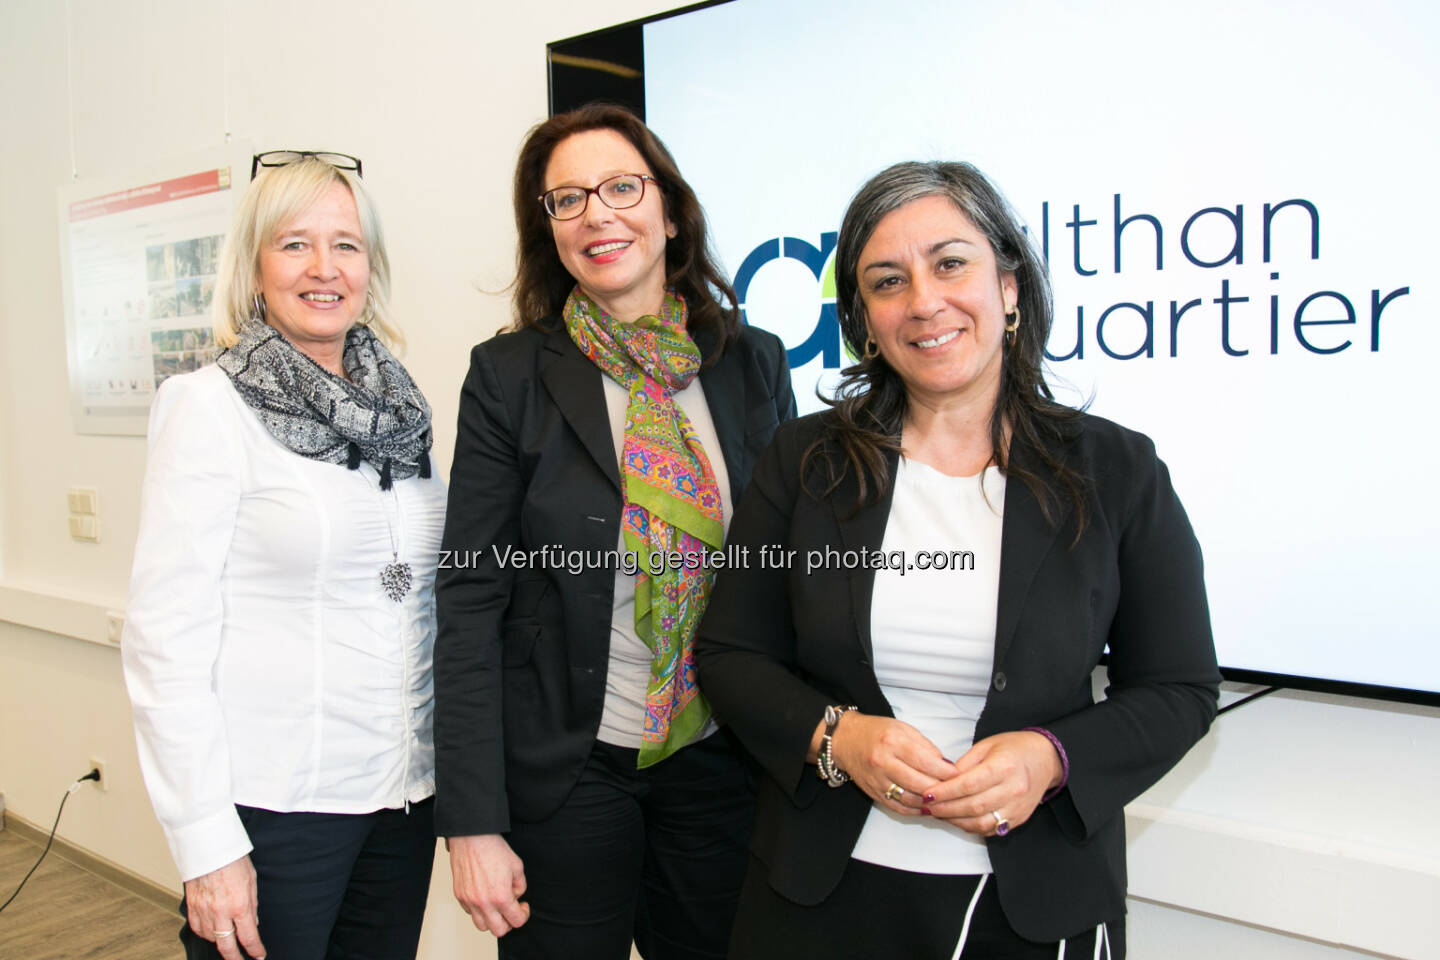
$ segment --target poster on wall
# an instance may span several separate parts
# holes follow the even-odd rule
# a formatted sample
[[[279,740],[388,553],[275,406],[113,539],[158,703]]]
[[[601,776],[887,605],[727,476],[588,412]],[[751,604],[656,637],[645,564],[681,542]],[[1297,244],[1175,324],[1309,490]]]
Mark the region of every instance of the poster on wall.
[[[212,363],[216,352],[210,316],[220,255],[238,191],[232,188],[236,170],[244,177],[239,150],[226,150],[161,165],[125,178],[89,178],[59,190],[61,253],[73,417],[78,433],[144,435],[154,391],[168,377]]]

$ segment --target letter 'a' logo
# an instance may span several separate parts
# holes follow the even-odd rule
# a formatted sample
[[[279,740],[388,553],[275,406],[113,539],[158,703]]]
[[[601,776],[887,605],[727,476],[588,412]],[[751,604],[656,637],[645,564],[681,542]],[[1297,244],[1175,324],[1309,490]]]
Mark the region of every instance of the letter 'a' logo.
[[[800,367],[820,355],[824,368],[839,368],[841,361],[842,347],[835,302],[836,296],[834,248],[837,240],[837,232],[821,233],[821,244],[819,248],[795,237],[775,238],[762,242],[746,256],[735,276],[734,284],[744,321],[748,323],[747,297],[751,281],[764,265],[783,258],[801,261],[811,272],[820,286],[818,318],[814,328],[802,343],[794,347],[787,347],[787,358],[792,369]]]

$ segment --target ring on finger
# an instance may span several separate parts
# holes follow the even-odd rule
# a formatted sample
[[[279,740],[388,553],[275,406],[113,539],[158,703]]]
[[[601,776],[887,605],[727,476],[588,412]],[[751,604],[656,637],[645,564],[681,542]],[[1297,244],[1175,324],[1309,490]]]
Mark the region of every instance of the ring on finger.
[[[230,937],[234,935],[234,930],[220,931],[216,931],[214,935],[216,939]]]
[[[1010,823],[998,810],[991,813],[996,822],[995,832],[997,836],[1006,836],[1010,830]]]
[[[893,782],[891,782],[883,794],[886,800],[895,801],[904,796],[905,792],[904,788]]]

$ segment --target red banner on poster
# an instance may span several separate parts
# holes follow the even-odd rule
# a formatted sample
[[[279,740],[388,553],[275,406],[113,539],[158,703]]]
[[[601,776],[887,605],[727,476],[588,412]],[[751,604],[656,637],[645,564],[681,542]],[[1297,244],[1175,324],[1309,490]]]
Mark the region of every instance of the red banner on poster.
[[[140,186],[108,195],[74,202],[69,205],[69,218],[71,222],[113,214],[132,209],[230,189],[230,171],[227,166],[157,183]]]

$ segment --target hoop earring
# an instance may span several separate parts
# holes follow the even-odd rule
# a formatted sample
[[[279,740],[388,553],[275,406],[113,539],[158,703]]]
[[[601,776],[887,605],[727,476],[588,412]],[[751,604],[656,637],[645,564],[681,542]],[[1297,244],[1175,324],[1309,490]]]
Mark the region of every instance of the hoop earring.
[[[374,319],[376,311],[375,301],[372,293],[367,288],[366,301],[366,307],[355,322],[360,325],[367,325]]]
[[[872,338],[867,335],[861,356],[861,360],[866,361],[872,360],[879,355],[878,343]]]
[[[1014,320],[1004,326],[1004,338],[1006,347],[1013,347],[1016,338],[1016,334],[1021,322],[1021,313],[1018,303],[1014,308],[1012,313],[1006,315],[1013,318]]]
[[[263,294],[255,293],[252,299],[252,318],[264,322],[266,315],[266,305]]]

